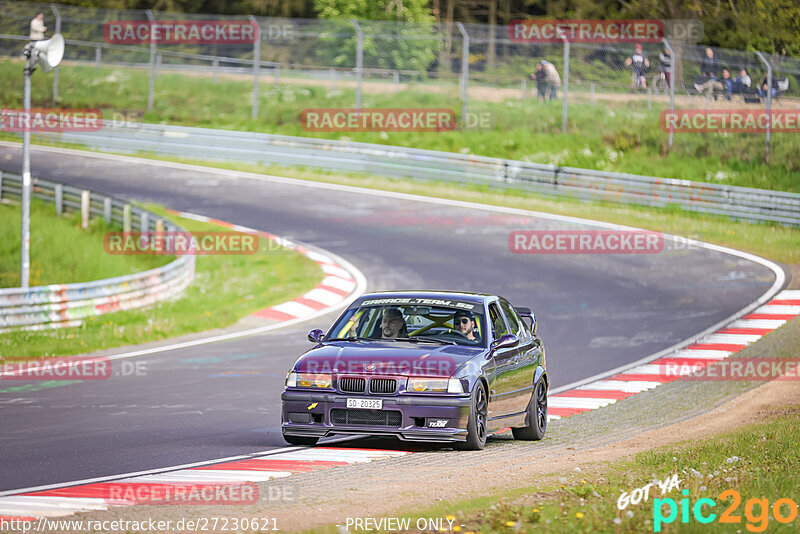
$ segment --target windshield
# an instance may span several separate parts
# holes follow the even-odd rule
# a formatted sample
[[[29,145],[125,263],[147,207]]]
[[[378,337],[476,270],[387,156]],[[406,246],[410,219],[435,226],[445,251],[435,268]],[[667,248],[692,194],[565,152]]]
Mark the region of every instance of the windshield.
[[[485,325],[482,305],[469,302],[450,300],[407,298],[398,298],[365,300],[359,305],[349,309],[343,314],[328,334],[327,340],[340,339],[355,339],[410,340],[420,342],[438,342],[444,344],[453,344],[485,347]],[[433,305],[418,305],[417,302],[432,302],[437,302]]]

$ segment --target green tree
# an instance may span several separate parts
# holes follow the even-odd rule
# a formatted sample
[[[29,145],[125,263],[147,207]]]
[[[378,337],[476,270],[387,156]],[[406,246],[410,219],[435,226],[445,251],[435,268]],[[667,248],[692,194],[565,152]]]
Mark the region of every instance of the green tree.
[[[441,45],[441,39],[434,31],[434,18],[428,6],[428,0],[315,0],[315,8],[320,19],[333,21],[347,21],[358,18],[364,35],[364,67],[371,68],[426,71],[433,62]],[[355,64],[357,41],[354,28],[351,36],[342,36],[344,28],[340,22],[336,26],[335,36],[321,37],[326,45],[317,50],[318,59],[324,63],[350,67]]]

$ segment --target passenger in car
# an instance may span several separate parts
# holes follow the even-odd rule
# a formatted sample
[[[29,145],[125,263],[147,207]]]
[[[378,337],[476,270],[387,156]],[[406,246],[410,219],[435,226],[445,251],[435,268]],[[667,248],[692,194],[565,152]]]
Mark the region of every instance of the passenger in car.
[[[463,334],[470,340],[476,342],[480,340],[480,336],[476,330],[476,324],[474,316],[471,312],[464,310],[458,310],[454,315],[454,329]]]

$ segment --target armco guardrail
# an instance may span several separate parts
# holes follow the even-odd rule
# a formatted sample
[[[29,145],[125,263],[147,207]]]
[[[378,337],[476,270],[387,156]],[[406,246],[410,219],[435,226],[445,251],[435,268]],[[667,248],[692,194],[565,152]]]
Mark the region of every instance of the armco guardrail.
[[[107,125],[99,132],[67,132],[49,135],[66,142],[83,144],[100,150],[128,153],[144,152],[206,160],[217,160],[313,167],[336,171],[364,173],[385,176],[473,183],[503,187],[522,188],[549,195],[567,195],[586,199],[622,202],[661,207],[674,204],[691,211],[723,215],[750,221],[770,221],[800,227],[800,194],[780,192],[699,182],[545,165],[511,160],[384,145],[223,130],[136,123]]]
[[[0,289],[0,332],[16,329],[37,329],[80,325],[83,318],[116,311],[146,306],[173,296],[183,291],[194,278],[195,256],[181,256],[167,265],[135,274],[88,282],[31,287],[27,289],[17,288]],[[126,230],[152,231],[163,227],[163,231],[178,231],[182,229],[150,212],[116,199],[94,192],[85,195],[83,190],[35,178],[33,184],[33,196],[55,204],[56,213],[66,209],[80,210],[87,201],[89,214],[104,217],[107,222],[120,222]],[[0,171],[0,199],[21,198],[21,176]]]

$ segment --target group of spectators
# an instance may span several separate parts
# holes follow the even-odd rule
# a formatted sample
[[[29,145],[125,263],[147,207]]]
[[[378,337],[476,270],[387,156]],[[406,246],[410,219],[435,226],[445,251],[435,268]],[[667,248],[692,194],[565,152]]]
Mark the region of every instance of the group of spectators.
[[[731,100],[733,94],[750,93],[752,81],[746,70],[742,68],[737,77],[732,79],[729,70],[721,67],[711,48],[705,48],[705,56],[700,66],[701,75],[694,84],[695,89],[701,94],[712,95],[717,98],[715,92],[725,92],[726,100]],[[768,81],[765,75],[757,90],[759,96],[763,98],[767,97]],[[777,78],[773,78],[771,91],[773,99],[779,92]],[[717,77],[721,72],[721,77]]]
[[[705,56],[700,67],[701,75],[695,80],[694,87],[700,94],[706,94],[717,99],[717,93],[724,93],[727,100],[731,100],[734,94],[758,93],[763,99],[767,96],[768,84],[766,75],[757,89],[751,89],[752,79],[743,67],[733,79],[728,69],[721,68],[712,48],[705,48]],[[557,98],[557,91],[561,84],[561,79],[554,65],[543,59],[536,66],[536,70],[529,76],[537,82],[538,99],[543,101],[548,99],[552,100]],[[650,62],[641,44],[636,44],[633,52],[625,61],[625,66],[631,69],[631,87],[633,92],[647,90],[646,74],[650,67]],[[657,74],[668,88],[671,84],[671,69],[672,59],[669,49],[665,47],[659,54],[659,63]],[[773,77],[771,91],[773,98],[779,94],[778,81]]]
[[[548,61],[542,60],[536,66],[536,70],[529,76],[536,81],[537,87],[537,96],[538,100],[545,101],[549,97],[550,100],[557,99],[557,92],[559,87],[561,87],[561,78],[555,66]]]

